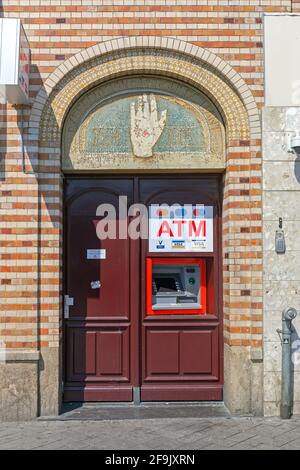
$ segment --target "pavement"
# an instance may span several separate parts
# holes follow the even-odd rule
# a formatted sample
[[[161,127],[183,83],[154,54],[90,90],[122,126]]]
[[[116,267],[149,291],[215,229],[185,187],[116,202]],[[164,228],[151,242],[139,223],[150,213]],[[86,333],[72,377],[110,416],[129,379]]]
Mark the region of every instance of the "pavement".
[[[235,449],[240,450],[257,449],[300,450],[300,416],[293,416],[289,421],[278,418],[244,417],[232,417],[223,405],[177,405],[172,404],[140,406],[99,406],[90,404],[81,406],[69,405],[59,417],[39,418],[33,421],[20,423],[0,423],[0,449],[53,450],[73,449],[137,450],[170,450]]]

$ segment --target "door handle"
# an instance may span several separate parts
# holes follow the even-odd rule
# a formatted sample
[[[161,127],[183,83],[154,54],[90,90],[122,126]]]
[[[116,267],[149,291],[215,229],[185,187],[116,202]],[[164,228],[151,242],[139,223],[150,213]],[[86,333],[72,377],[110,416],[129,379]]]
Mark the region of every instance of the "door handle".
[[[64,318],[67,319],[69,318],[69,308],[70,306],[74,306],[74,298],[69,296],[70,295],[64,295]]]

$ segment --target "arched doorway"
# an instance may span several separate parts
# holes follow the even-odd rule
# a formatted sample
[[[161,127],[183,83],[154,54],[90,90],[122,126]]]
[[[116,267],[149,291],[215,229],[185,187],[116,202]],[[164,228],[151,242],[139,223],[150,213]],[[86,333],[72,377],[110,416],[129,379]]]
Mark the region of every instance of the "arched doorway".
[[[220,198],[222,178],[218,175],[200,176],[205,169],[221,172],[225,166],[225,132],[222,117],[213,103],[202,93],[185,84],[168,79],[144,75],[111,81],[86,93],[73,105],[64,123],[62,165],[66,177],[65,292],[68,312],[65,321],[65,360],[64,399],[70,401],[133,401],[180,400],[222,400],[223,370],[222,300],[219,282],[221,278]],[[158,204],[171,212],[176,205],[192,211],[190,218],[177,216],[178,208],[174,210],[169,234],[138,232],[146,239],[131,237],[130,231],[135,219],[125,221],[126,213],[132,214],[132,204],[144,204],[150,227],[154,209]],[[116,217],[116,228],[110,219],[104,224],[99,208],[102,204],[108,210],[110,205]],[[179,223],[183,226],[190,223],[193,234],[188,248],[188,231],[175,230]],[[168,223],[169,217],[157,218],[162,228]],[[101,223],[105,231],[101,242],[97,236]],[[125,235],[119,224],[129,225]],[[124,215],[120,206],[126,198]],[[212,226],[200,230],[201,223]],[[103,171],[115,173],[109,177]],[[187,174],[178,176],[178,170]]]
[[[247,190],[241,193],[237,203],[233,192],[229,189],[236,176],[235,160],[239,170],[243,171],[240,157],[255,158],[255,149],[259,139],[259,120],[254,100],[245,83],[226,63],[214,55],[185,43],[161,38],[154,41],[143,38],[143,42],[132,38],[127,42],[122,40],[105,43],[75,56],[57,69],[46,84],[46,91],[40,93],[33,108],[29,132],[30,140],[38,142],[42,166],[51,160],[57,169],[61,158],[61,137],[64,121],[67,126],[67,114],[86,93],[93,100],[93,91],[100,85],[114,87],[114,81],[121,77],[126,85],[126,79],[137,77],[143,80],[147,77],[172,80],[177,83],[184,84],[206,97],[215,108],[224,125],[226,134],[226,158],[217,165],[216,159],[212,158],[199,160],[190,167],[173,166],[173,159],[171,165],[164,167],[161,161],[157,167],[144,162],[139,169],[120,166],[117,170],[112,163],[101,171],[130,173],[134,170],[140,173],[145,172],[175,171],[192,169],[194,173],[221,171],[227,169],[224,180],[224,194],[223,201],[226,215],[223,219],[223,235],[235,237],[236,229],[229,214],[233,211],[242,210],[246,203],[251,213],[250,194]],[[233,291],[236,287],[234,276],[228,266],[237,263],[229,242],[223,244],[224,301],[225,325],[225,390],[231,409],[246,409],[251,401],[251,354],[251,348],[259,347],[257,336],[252,340],[251,332],[241,340],[236,341],[235,336],[239,321],[243,322],[247,321],[251,328],[251,319],[247,315],[234,318],[236,298]],[[237,385],[241,384],[243,394],[249,394],[241,399],[245,405],[232,398],[231,387],[233,382],[232,375],[238,364],[250,364],[246,372],[241,367],[240,374],[244,376]],[[251,275],[243,286],[243,292],[250,292],[252,284]],[[101,173],[96,163],[96,168],[84,168],[85,171]],[[241,305],[237,308],[249,311],[249,305]],[[59,186],[60,175],[58,170],[55,177]],[[57,234],[57,240],[61,240],[62,229]],[[57,336],[56,341],[58,352],[60,341]],[[178,101],[186,98],[176,94]],[[53,360],[51,367],[58,369]],[[235,391],[236,398],[243,396]],[[251,271],[252,260],[247,268]],[[35,130],[40,127],[39,135]],[[69,136],[74,132],[70,129]],[[42,393],[47,394],[46,388]],[[226,373],[228,377],[226,384]]]

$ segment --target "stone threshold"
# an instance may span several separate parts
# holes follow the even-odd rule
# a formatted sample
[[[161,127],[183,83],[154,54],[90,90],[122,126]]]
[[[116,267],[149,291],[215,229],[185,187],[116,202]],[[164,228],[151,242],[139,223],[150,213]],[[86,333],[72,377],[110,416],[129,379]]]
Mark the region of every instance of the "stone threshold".
[[[70,403],[63,405],[62,414],[58,416],[41,417],[37,420],[47,421],[51,420],[68,421],[76,420],[81,421],[122,420],[143,419],[159,419],[182,418],[227,418],[232,417],[223,402],[149,402],[136,405],[133,403]]]

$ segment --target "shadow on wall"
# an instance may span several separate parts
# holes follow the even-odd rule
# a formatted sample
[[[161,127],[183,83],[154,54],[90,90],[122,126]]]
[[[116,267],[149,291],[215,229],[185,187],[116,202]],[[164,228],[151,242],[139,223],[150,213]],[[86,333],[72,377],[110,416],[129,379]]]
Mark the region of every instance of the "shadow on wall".
[[[296,158],[294,166],[294,171],[296,179],[300,185],[300,153],[298,153]]]

